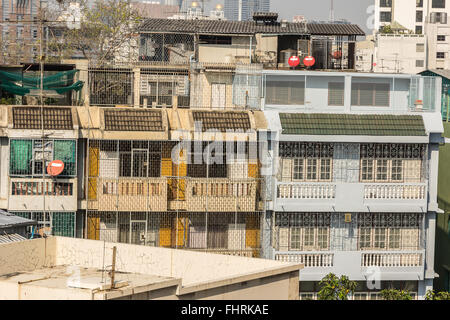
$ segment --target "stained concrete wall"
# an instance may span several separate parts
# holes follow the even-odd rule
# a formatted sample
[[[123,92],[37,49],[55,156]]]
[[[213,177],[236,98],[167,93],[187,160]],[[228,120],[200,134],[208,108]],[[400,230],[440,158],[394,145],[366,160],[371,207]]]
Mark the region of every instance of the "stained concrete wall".
[[[95,268],[103,268],[103,258],[107,265],[111,265],[112,255],[112,247],[117,246],[116,270],[121,271],[135,273],[150,274],[169,277],[181,278],[183,286],[219,280],[232,277],[241,276],[245,274],[292,265],[271,260],[247,258],[216,254],[207,254],[191,251],[115,243],[105,243],[105,256],[103,257],[103,242],[91,240],[56,237],[56,265],[76,265]]]
[[[55,266],[56,238],[50,237],[52,238],[43,238],[5,244],[0,244],[0,276],[3,275],[22,271],[31,271],[39,268]]]

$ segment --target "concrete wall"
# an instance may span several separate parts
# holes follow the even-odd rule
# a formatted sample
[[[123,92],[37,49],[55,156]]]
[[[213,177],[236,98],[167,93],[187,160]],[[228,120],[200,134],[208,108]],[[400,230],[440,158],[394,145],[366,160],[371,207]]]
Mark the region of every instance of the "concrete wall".
[[[43,238],[5,244],[0,244],[0,275],[3,275],[20,271],[30,271],[38,268],[54,266],[55,260],[56,238],[50,237],[52,238]]]
[[[225,278],[243,275],[243,266],[245,266],[245,273],[249,273],[286,266],[287,265],[277,261],[239,257],[216,254],[205,255],[204,253],[181,250],[116,243],[106,243],[104,260],[109,262],[112,258],[112,247],[117,246],[117,257],[116,266],[117,270],[135,273],[151,274],[170,277],[182,278],[184,286],[218,280],[217,270],[220,270],[220,278]],[[103,242],[90,240],[56,237],[56,265],[65,264],[96,268],[101,268],[103,264]]]

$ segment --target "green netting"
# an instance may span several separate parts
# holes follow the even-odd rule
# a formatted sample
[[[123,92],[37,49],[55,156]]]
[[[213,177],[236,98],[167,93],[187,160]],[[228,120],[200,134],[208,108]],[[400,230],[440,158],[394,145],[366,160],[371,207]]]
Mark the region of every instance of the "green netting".
[[[56,236],[75,237],[75,212],[53,212],[52,217],[52,234]]]
[[[11,144],[10,151],[11,149],[10,160],[10,174],[31,174],[32,146],[32,140],[11,140]]]
[[[74,176],[76,173],[76,142],[73,140],[54,140],[54,160],[60,160],[64,162],[64,169],[61,175],[64,176]]]
[[[30,93],[30,90],[40,90],[41,81],[40,77],[26,77],[21,74],[2,71],[0,69],[0,88],[13,94],[22,96]],[[73,81],[74,75],[80,70],[76,69],[75,70],[65,71],[49,76],[43,77],[43,90],[55,90],[57,93],[62,94],[72,90],[77,91],[81,90],[84,84],[82,80],[69,85]]]

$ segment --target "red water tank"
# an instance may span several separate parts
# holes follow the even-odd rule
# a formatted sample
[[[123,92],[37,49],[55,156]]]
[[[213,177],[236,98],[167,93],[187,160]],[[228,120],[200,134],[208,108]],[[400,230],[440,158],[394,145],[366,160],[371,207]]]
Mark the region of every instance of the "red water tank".
[[[304,58],[303,62],[305,66],[310,67],[314,65],[315,63],[315,58],[311,56],[308,56]]]

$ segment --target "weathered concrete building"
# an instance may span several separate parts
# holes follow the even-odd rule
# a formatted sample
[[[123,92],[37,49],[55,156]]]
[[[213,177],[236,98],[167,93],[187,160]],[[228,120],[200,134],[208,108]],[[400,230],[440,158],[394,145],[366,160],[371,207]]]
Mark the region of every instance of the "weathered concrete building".
[[[0,245],[0,258],[3,262],[0,268],[0,300],[151,300],[155,299],[188,300],[200,299],[229,300],[298,300],[298,275],[302,265],[274,261],[186,251],[122,244],[105,243],[97,241],[58,237],[45,238]],[[109,265],[114,260],[112,246],[116,247],[114,278],[109,277],[105,265],[105,261]]]

